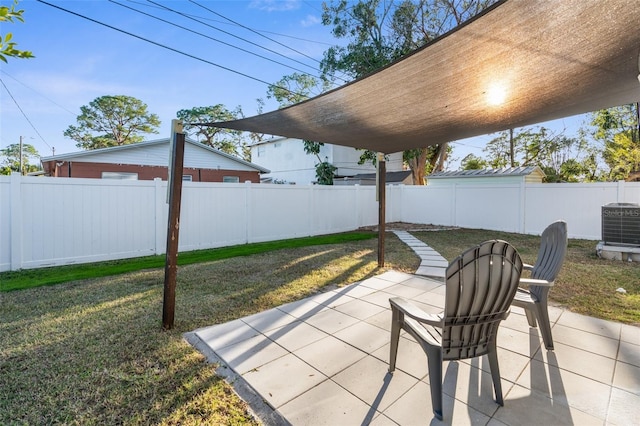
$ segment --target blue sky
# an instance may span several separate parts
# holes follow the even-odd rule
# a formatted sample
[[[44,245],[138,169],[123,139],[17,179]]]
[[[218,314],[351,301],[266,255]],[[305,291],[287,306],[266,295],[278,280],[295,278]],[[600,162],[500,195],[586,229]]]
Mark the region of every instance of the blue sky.
[[[313,0],[277,0],[227,1],[197,0],[196,4],[183,0],[157,2],[208,24],[204,25],[143,0],[114,0],[120,3],[205,34],[207,38],[156,20],[106,0],[46,1],[68,10],[198,58],[191,58],[34,0],[22,0],[18,7],[25,10],[25,23],[3,24],[0,33],[12,32],[19,49],[31,50],[37,58],[27,60],[10,58],[8,64],[0,63],[0,77],[6,87],[0,87],[1,111],[0,148],[18,142],[21,135],[25,143],[33,144],[42,156],[71,152],[76,151],[75,141],[63,137],[64,129],[74,124],[82,106],[103,95],[124,95],[136,97],[147,104],[150,112],[157,114],[162,122],[159,135],[149,135],[149,139],[169,137],[171,121],[178,110],[191,107],[222,104],[231,109],[240,105],[247,116],[256,114],[258,97],[266,100],[265,111],[276,109],[277,105],[266,98],[267,85],[256,80],[273,83],[298,69],[318,76],[318,62],[329,45],[340,43],[320,21],[322,1]],[[461,158],[469,152],[482,156],[482,147],[493,136],[482,136],[454,144],[454,157]],[[583,118],[571,118],[547,124],[555,130],[565,128],[572,134]],[[211,37],[271,59],[266,60],[215,41]],[[231,33],[250,42],[266,47],[268,51],[224,33]],[[228,18],[253,31],[234,24],[223,18]],[[0,0],[0,4],[7,5],[12,1]],[[197,5],[213,10],[217,15]],[[261,37],[255,31],[273,40]]]
[[[0,65],[0,77],[11,93],[0,86],[2,115],[0,146],[18,143],[20,135],[37,148],[41,155],[51,155],[51,146],[58,153],[76,151],[75,142],[62,136],[63,131],[75,122],[82,106],[102,95],[126,95],[136,97],[147,104],[150,112],[158,114],[162,122],[159,134],[150,138],[169,137],[171,120],[180,109],[221,103],[231,109],[240,104],[247,115],[255,115],[258,97],[266,100],[265,111],[278,108],[276,104],[266,99],[267,88],[265,84],[144,41],[33,0],[23,0],[18,7],[25,10],[25,23],[3,24],[1,33],[12,32],[18,48],[32,51],[36,57],[28,60],[9,58],[9,63]],[[175,49],[266,82],[272,83],[295,70],[243,52],[137,13],[105,0],[86,0],[72,1],[46,0],[51,3]],[[329,28],[320,24],[321,2],[292,0],[268,1],[201,1],[199,3],[220,14],[257,31],[268,31],[265,35],[319,61],[324,51],[333,43]],[[285,64],[318,75],[318,62],[255,34],[187,1],[161,1],[166,5],[214,26],[284,55],[280,56],[173,13],[164,11],[145,1],[116,0],[122,3]],[[7,5],[11,2],[2,0],[0,4]]]

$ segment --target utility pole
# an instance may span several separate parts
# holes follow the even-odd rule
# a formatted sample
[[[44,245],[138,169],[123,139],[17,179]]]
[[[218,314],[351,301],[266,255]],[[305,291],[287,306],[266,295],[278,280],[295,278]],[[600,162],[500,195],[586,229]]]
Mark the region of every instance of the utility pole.
[[[639,139],[635,142],[640,142],[640,102],[636,102],[636,121],[637,131],[636,135],[638,138]]]
[[[510,166],[513,167],[514,167],[515,162],[514,153],[513,131],[513,128],[509,129],[510,134],[509,138],[510,150]]]
[[[23,175],[23,136],[20,136],[19,143],[19,171],[20,175]]]

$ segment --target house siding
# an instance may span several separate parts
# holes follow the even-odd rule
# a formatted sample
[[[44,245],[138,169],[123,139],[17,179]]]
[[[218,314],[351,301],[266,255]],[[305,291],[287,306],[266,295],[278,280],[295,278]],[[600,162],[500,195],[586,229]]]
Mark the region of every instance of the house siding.
[[[72,162],[64,161],[62,162],[51,161],[43,163],[45,174],[56,177],[89,178],[102,178],[102,172],[138,173],[138,180],[152,180],[156,178],[167,180],[168,172],[168,167],[126,164],[96,163],[70,161]],[[260,183],[260,175],[256,172],[225,169],[216,170],[188,167],[184,167],[183,171],[183,175],[191,175],[194,182],[222,182],[225,176],[237,176],[240,182],[250,181],[254,183]]]
[[[293,183],[304,185],[313,183],[317,180],[315,167],[319,160],[316,156],[305,153],[302,140],[291,138],[277,138],[257,143],[251,147],[252,162],[272,171],[262,176]],[[322,161],[327,161],[337,167],[336,176],[352,176],[358,174],[375,172],[375,167],[370,163],[359,165],[358,161],[363,151],[354,148],[328,144],[321,146],[319,156]],[[390,154],[387,163],[387,171],[402,171],[402,153]]]
[[[156,178],[167,180],[169,159],[169,139],[165,139],[128,145],[61,155],[54,157],[46,157],[41,159],[45,175],[56,177],[89,178],[102,178],[103,172],[127,173],[136,173],[139,180],[152,180]],[[249,181],[255,183],[260,183],[260,173],[268,171],[256,165],[234,157],[203,145],[195,141],[186,139],[183,167],[185,175],[191,175],[193,182],[223,182],[225,177],[234,177],[240,182]]]

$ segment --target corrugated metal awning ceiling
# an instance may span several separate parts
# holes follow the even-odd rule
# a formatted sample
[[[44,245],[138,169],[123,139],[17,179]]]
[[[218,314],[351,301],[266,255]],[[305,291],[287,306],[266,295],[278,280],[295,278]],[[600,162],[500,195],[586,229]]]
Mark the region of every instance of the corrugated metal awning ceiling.
[[[482,15],[403,59],[373,74],[304,102],[279,110],[240,120],[210,124],[214,126],[305,139],[390,153],[456,140],[640,101],[640,0],[558,0],[508,0],[499,4]]]

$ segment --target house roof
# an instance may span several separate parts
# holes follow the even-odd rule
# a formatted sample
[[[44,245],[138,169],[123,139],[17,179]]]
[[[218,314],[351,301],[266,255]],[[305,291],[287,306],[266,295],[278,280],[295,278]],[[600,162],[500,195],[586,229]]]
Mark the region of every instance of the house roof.
[[[41,162],[54,161],[68,161],[80,158],[98,155],[100,154],[118,152],[125,152],[129,150],[137,150],[169,143],[169,138],[148,141],[99,149],[81,151],[44,157],[40,158]],[[196,147],[210,152],[247,167],[255,169],[262,173],[269,173],[270,170],[253,163],[244,160],[237,157],[211,147],[189,138],[185,138],[185,142],[190,144]]]
[[[411,175],[411,170],[405,171],[386,172],[385,177],[385,183],[396,183],[404,181],[407,177]],[[348,178],[348,179],[353,180],[359,179],[364,180],[370,179],[375,180],[376,178],[376,173],[368,173],[366,174],[358,174]]]
[[[466,178],[485,177],[526,176],[534,173],[539,174],[543,177],[547,175],[537,166],[528,166],[524,167],[518,167],[495,169],[462,170],[458,171],[443,171],[434,173],[428,176],[428,179],[455,178]]]
[[[474,19],[444,35],[408,56],[370,75],[295,105],[256,116],[227,122],[208,123],[212,126],[278,135],[390,153],[442,143],[640,101],[639,66],[640,33],[637,29],[640,18],[640,0],[567,0],[559,1],[537,0],[502,0]]]

